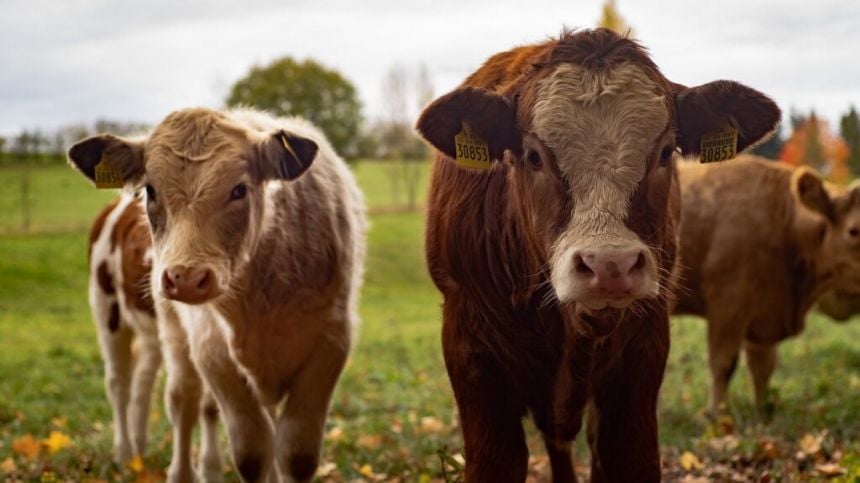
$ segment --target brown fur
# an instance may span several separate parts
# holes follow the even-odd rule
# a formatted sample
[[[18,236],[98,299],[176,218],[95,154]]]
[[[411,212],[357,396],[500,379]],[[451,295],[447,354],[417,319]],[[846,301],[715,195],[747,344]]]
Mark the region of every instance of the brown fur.
[[[434,165],[428,201],[426,255],[431,277],[444,296],[442,341],[446,365],[459,408],[465,445],[467,481],[524,481],[528,454],[520,420],[530,413],[543,433],[556,482],[575,480],[569,446],[580,429],[586,406],[590,406],[589,441],[592,452],[592,478],[596,481],[656,481],[660,476],[656,413],[657,396],[669,348],[668,310],[680,198],[672,164],[658,163],[663,141],[685,127],[676,123],[675,95],[684,88],[665,79],[639,44],[605,30],[565,32],[557,39],[494,55],[458,89],[430,104],[417,122],[420,133],[440,151]],[[600,72],[631,62],[653,81],[670,112],[668,125],[643,163],[645,175],[630,199],[625,225],[653,252],[660,280],[658,297],[638,300],[629,308],[589,311],[576,304],[561,304],[554,298],[547,268],[549,254],[572,214],[569,179],[560,171],[555,156],[534,140],[530,130],[540,82],[562,63]],[[492,158],[500,162],[487,172],[468,171],[453,164],[453,138],[463,123],[487,142]],[[541,184],[525,159],[529,143],[541,151],[543,162]],[[721,124],[728,115],[724,112],[710,112],[701,125]]]
[[[724,401],[725,392],[742,347],[746,347],[758,405],[764,408],[767,381],[775,366],[775,349],[778,342],[802,332],[807,312],[823,292],[834,285],[856,286],[860,260],[856,242],[846,239],[844,233],[860,219],[860,208],[849,201],[850,195],[842,194],[830,195],[816,176],[752,155],[722,165],[684,165],[680,171],[683,200],[681,228],[681,262],[679,269],[681,288],[676,312],[700,315],[709,319],[708,342],[713,380],[711,410],[717,412]],[[730,189],[736,196],[722,196]]]

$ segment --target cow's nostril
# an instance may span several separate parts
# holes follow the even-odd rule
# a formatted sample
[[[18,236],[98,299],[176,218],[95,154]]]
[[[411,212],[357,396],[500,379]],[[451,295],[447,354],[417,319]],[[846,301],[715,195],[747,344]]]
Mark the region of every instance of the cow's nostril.
[[[204,274],[203,276],[200,280],[197,285],[197,289],[202,291],[207,290],[210,284],[211,280],[210,272],[207,270]]]
[[[587,265],[582,257],[578,253],[574,258],[574,267],[577,273],[590,276],[593,276],[594,274],[593,270]]]
[[[636,262],[633,266],[631,270],[631,272],[636,271],[640,271],[644,270],[646,262],[646,258],[644,252],[639,252]]]
[[[165,288],[165,289],[172,290],[170,289],[175,289],[175,285],[170,273],[171,272],[165,271],[163,273],[162,282]]]

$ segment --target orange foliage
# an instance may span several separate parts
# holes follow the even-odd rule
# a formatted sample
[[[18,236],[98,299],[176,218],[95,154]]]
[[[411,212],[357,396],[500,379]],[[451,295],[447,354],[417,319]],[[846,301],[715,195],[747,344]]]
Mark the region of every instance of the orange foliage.
[[[780,154],[780,160],[794,166],[807,165],[819,170],[829,179],[835,182],[844,183],[850,179],[850,169],[847,162],[850,153],[847,145],[841,137],[832,133],[826,121],[818,118],[813,114],[798,125],[784,145]],[[809,144],[817,141],[818,147]]]

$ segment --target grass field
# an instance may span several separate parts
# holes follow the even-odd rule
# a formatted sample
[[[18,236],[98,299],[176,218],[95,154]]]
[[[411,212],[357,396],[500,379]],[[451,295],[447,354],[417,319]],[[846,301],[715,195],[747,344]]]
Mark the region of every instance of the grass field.
[[[170,437],[160,392],[151,417],[150,451],[144,462],[146,470],[114,466],[110,453],[111,431],[109,406],[103,390],[101,362],[86,301],[86,225],[112,194],[93,190],[69,168],[57,166],[32,171],[33,234],[20,234],[19,170],[0,170],[0,474],[10,481],[156,480],[169,462]],[[361,307],[363,323],[358,343],[336,393],[328,429],[322,473],[331,480],[424,481],[457,477],[462,447],[440,348],[439,297],[426,275],[423,260],[421,214],[391,210],[386,168],[376,163],[361,163],[355,169],[373,211],[367,272]],[[708,384],[703,321],[693,318],[674,318],[672,351],[661,398],[661,437],[668,479],[694,481],[770,478],[774,480],[823,479],[831,474],[846,482],[860,480],[860,322],[838,325],[813,314],[803,335],[780,346],[781,362],[773,380],[776,414],[769,424],[760,423],[751,405],[751,388],[743,365],[732,384],[732,419],[711,423],[703,416]],[[548,470],[536,437],[531,440],[533,477],[544,480]],[[587,467],[587,451],[581,441],[577,446],[578,463]]]

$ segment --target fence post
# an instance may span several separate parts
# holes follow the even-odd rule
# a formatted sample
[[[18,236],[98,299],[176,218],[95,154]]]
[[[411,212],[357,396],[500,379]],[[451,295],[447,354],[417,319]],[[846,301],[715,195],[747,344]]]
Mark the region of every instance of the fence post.
[[[25,234],[29,233],[31,221],[30,192],[31,173],[30,160],[24,160],[23,167],[21,174],[21,197],[22,219],[22,229]]]

